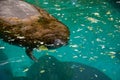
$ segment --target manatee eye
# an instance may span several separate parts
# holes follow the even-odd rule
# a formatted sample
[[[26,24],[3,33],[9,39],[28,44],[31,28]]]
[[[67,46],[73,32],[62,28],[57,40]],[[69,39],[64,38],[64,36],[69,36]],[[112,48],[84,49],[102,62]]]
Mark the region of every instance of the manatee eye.
[[[65,44],[62,40],[58,39],[55,39],[54,44],[57,45],[64,45]]]

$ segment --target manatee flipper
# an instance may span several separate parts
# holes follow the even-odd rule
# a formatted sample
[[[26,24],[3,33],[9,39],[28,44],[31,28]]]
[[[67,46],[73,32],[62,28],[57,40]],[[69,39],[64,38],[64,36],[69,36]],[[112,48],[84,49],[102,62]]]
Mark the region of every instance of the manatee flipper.
[[[34,57],[32,53],[33,49],[31,48],[26,48],[26,53],[30,58],[36,62],[37,62],[39,61],[35,58],[37,57]]]

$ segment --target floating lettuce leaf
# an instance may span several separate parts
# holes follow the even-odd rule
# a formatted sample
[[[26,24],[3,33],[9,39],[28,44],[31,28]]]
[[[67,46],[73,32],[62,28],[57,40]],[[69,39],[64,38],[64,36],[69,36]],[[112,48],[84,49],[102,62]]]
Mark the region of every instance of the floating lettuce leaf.
[[[46,46],[42,45],[39,47],[39,50],[48,50],[48,48]]]

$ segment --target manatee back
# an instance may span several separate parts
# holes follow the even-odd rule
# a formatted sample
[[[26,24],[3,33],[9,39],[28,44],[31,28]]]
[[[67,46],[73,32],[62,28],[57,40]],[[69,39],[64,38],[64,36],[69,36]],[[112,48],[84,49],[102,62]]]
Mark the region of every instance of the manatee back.
[[[39,16],[39,12],[36,8],[29,4],[23,1],[19,0],[0,0],[0,18],[5,19],[10,19],[10,18],[14,19],[12,18],[17,19],[28,19],[32,17],[38,17]]]

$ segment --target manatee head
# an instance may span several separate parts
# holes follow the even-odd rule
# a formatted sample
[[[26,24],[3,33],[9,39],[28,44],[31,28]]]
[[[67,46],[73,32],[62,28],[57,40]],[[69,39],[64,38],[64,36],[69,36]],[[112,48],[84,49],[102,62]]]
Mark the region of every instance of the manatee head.
[[[44,31],[41,38],[41,41],[43,41],[43,43],[48,49],[52,49],[60,47],[68,44],[69,36],[69,31],[67,27],[59,22],[58,22],[54,21],[56,22],[52,22],[48,25],[46,26],[48,27],[44,27],[44,30],[42,31]]]

